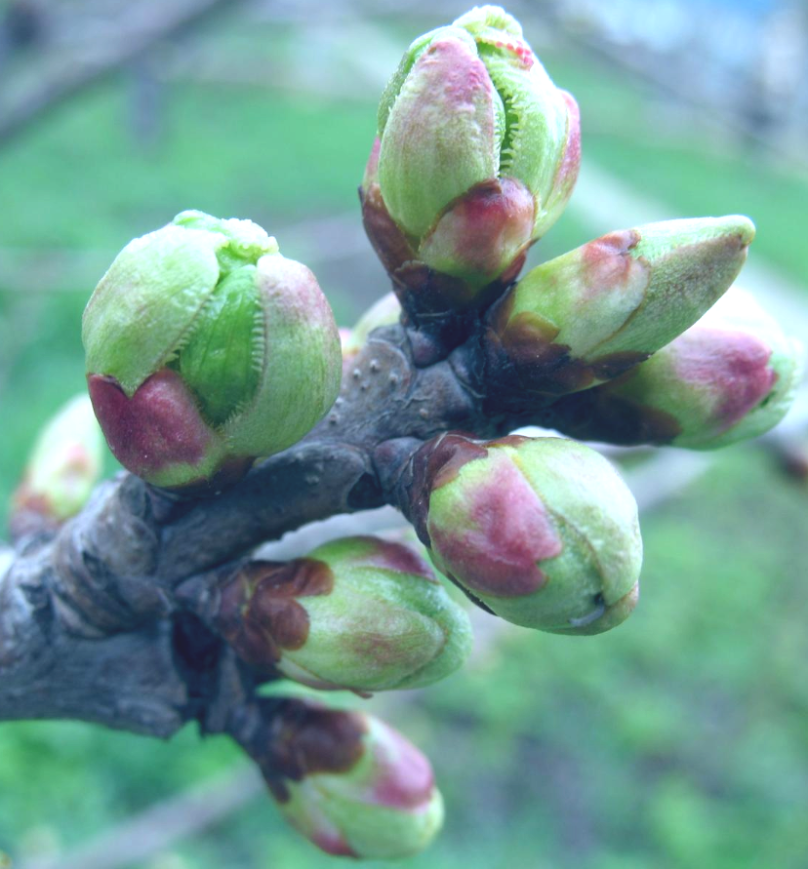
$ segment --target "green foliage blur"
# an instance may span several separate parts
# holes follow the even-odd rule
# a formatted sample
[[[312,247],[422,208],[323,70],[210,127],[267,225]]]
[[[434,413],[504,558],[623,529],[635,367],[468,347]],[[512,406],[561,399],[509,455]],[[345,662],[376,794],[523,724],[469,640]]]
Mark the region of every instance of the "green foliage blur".
[[[405,699],[380,697],[367,702],[430,754],[447,801],[447,828],[429,852],[402,865],[440,869],[543,867],[586,869],[805,867],[808,853],[808,684],[803,673],[808,647],[804,562],[807,492],[777,475],[765,453],[748,446],[727,450],[690,490],[642,518],[646,554],[640,607],[628,622],[609,635],[580,639],[511,630],[451,680]],[[121,246],[187,208],[254,219],[278,237],[282,252],[312,265],[342,324],[349,325],[387,286],[371,250],[323,229],[322,218],[352,212],[361,233],[356,191],[374,135],[377,91],[370,84],[348,97],[179,76],[161,82],[153,134],[138,134],[131,124],[137,73],[125,71],[59,107],[0,150],[0,188],[4,207],[0,230],[0,519],[34,435],[57,406],[84,386],[80,315],[95,282]],[[804,214],[808,185],[757,152],[686,129],[657,133],[652,93],[570,45],[538,47],[552,77],[580,100],[584,127],[584,160],[617,175],[626,186],[665,203],[672,216],[749,212],[760,230],[752,252],[797,279],[805,276]],[[17,861],[73,849],[149,806],[244,764],[236,748],[221,737],[204,742],[189,728],[168,744],[75,723],[0,723],[0,848]],[[142,869],[302,869],[332,863],[289,830],[264,798],[142,865]],[[294,45],[282,27],[257,29],[225,16],[199,38],[235,58],[279,58]],[[574,207],[539,246],[546,259],[616,226],[591,226]],[[317,220],[285,244],[282,228]],[[408,23],[399,46],[425,27]]]

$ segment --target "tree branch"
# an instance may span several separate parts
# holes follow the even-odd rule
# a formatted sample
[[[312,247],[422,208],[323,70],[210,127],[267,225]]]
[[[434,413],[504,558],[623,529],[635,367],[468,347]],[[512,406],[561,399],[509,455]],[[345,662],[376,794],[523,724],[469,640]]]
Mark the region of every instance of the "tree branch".
[[[0,581],[0,719],[39,718],[74,718],[165,738],[193,719],[207,732],[227,730],[227,710],[249,702],[257,679],[196,616],[215,587],[251,549],[313,521],[396,502],[395,486],[398,476],[422,441],[448,429],[462,429],[486,438],[512,430],[520,420],[487,418],[479,379],[465,360],[474,358],[473,343],[420,368],[413,360],[424,355],[418,334],[399,326],[378,330],[344,372],[341,394],[329,415],[297,445],[264,461],[234,487],[214,497],[189,499],[154,489],[127,473],[101,486],[83,512],[54,535],[22,540]]]
[[[161,40],[178,36],[228,5],[227,0],[184,0],[167,6],[155,3],[144,11],[137,3],[129,10],[118,28],[119,38],[110,40],[104,44],[94,43],[91,51],[84,45],[59,62],[52,64],[52,69],[31,87],[13,93],[10,98],[0,101],[3,109],[0,119],[0,142],[6,142],[46,114],[48,110],[70,98],[148,52]]]

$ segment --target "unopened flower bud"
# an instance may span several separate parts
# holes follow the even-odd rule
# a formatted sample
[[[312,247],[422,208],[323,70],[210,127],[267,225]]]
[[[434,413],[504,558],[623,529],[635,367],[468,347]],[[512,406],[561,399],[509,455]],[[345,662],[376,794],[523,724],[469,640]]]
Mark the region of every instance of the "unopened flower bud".
[[[609,629],[626,618],[636,603],[642,554],[636,503],[628,488],[605,458],[581,444],[560,438],[528,438],[512,436],[484,443],[449,433],[431,440],[416,454],[411,471],[409,515],[438,568],[492,612],[516,624],[558,633],[589,634]]]
[[[475,307],[488,302],[519,272],[528,246],[547,231],[563,210],[576,180],[580,156],[579,110],[570,95],[556,88],[522,36],[521,25],[496,5],[474,8],[451,24],[414,40],[383,95],[379,109],[378,140],[373,149],[362,186],[363,213],[366,230],[385,267],[394,278],[405,305],[417,311],[443,311]]]
[[[533,269],[494,306],[489,315],[486,349],[492,371],[504,381],[510,380],[520,395],[558,395],[583,389],[618,376],[673,340],[701,317],[731,285],[745,261],[747,249],[754,236],[754,225],[744,216],[669,221],[611,233]]]
[[[471,629],[466,614],[448,595],[426,563],[406,546],[370,537],[355,537],[333,541],[313,551],[308,557],[281,564],[256,560],[245,565],[224,586],[215,625],[237,651],[250,664],[265,669],[273,666],[289,678],[317,688],[343,688],[362,692],[421,687],[443,679],[460,667],[471,649]]]
[[[357,354],[366,342],[371,332],[377,328],[394,324],[399,321],[401,314],[401,306],[395,293],[390,292],[379,299],[363,314],[352,329],[348,331],[343,342],[343,359],[349,359]]]
[[[103,462],[103,438],[90,402],[85,394],[73,398],[51,419],[39,435],[26,465],[22,481],[12,497],[10,520],[12,535],[16,537],[33,530],[57,527],[82,509],[100,476]]]
[[[194,211],[180,213],[171,224],[132,242],[121,252],[99,284],[84,313],[83,330],[89,390],[93,405],[112,451],[126,468],[157,486],[184,487],[243,473],[255,457],[272,454],[296,442],[319,421],[337,396],[341,369],[340,345],[333,314],[312,273],[304,266],[280,255],[275,240],[250,221],[217,219]]]
[[[390,859],[411,856],[426,848],[440,829],[443,819],[443,801],[427,758],[402,735],[374,716],[354,712],[330,710],[308,702],[284,701],[270,721],[266,753],[258,759],[271,790],[288,822],[328,854],[367,859]]]
[[[621,444],[668,444],[695,449],[713,449],[763,434],[781,421],[791,404],[802,373],[803,351],[800,343],[788,338],[774,320],[764,312],[751,296],[734,288],[691,328],[622,377],[593,389],[562,400],[556,408],[562,430],[577,437]]]

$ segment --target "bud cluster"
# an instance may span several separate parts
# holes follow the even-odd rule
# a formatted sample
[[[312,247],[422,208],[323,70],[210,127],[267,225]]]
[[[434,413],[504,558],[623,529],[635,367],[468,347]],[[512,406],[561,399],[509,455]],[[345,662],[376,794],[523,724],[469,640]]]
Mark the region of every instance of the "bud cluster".
[[[382,96],[375,139],[360,191],[364,227],[394,286],[341,340],[329,306],[309,269],[280,255],[276,240],[250,221],[217,219],[193,210],[126,246],[103,278],[86,308],[83,329],[90,399],[112,451],[129,470],[155,485],[185,490],[220,488],[244,474],[256,458],[282,451],[309,434],[337,399],[341,369],[346,383],[338,408],[308,437],[334,462],[345,445],[364,462],[350,490],[330,499],[341,510],[394,502],[410,520],[435,567],[484,610],[517,625],[567,635],[599,634],[623,622],[637,604],[642,550],[635,499],[609,462],[591,448],[564,437],[531,438],[507,434],[526,424],[551,424],[566,436],[617,443],[712,448],[766,432],[786,414],[801,374],[802,350],[745,294],[729,289],[743,265],[756,228],[745,216],[672,220],[609,233],[520,275],[529,248],[557,221],[573,190],[580,159],[579,115],[574,98],[554,85],[511,16],[496,6],[482,6],[414,40]],[[283,677],[318,690],[346,689],[361,694],[431,685],[459,669],[472,647],[469,618],[420,556],[403,545],[363,536],[335,540],[287,563],[248,559],[205,594],[196,611],[234,652],[246,685]],[[442,802],[426,758],[397,733],[371,716],[328,710],[306,701],[256,701],[267,719],[246,742],[287,819],[328,853],[384,859],[414,854],[430,841],[442,822]],[[61,427],[51,462],[33,461],[24,497],[45,502],[61,520],[84,498],[89,471],[69,493],[63,452],[76,436]],[[303,449],[278,462],[306,466]],[[320,472],[303,477],[308,485],[322,485]]]

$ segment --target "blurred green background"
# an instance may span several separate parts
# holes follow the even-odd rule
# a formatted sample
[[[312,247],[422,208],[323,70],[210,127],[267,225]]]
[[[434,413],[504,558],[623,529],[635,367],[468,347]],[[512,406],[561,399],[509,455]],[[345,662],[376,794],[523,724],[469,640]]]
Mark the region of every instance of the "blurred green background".
[[[368,701],[432,756],[448,809],[445,832],[427,853],[402,865],[417,867],[575,867],[579,869],[798,867],[808,866],[808,722],[806,552],[808,488],[781,475],[769,451],[750,444],[722,452],[688,487],[676,485],[642,517],[646,552],[640,608],[624,627],[606,636],[579,640],[506,629],[483,643],[467,669],[428,692]],[[120,247],[186,208],[254,219],[278,237],[282,252],[313,267],[341,323],[348,325],[388,287],[361,230],[356,191],[375,131],[375,108],[384,82],[412,37],[465,11],[464,3],[155,2],[125,3],[76,0],[55,4],[5,1],[0,46],[0,515],[37,431],[57,406],[84,386],[79,319],[88,294]],[[575,94],[583,111],[584,167],[579,198],[533,255],[544,260],[601,233],[652,218],[747,212],[759,226],[752,256],[779,290],[798,332],[808,309],[803,104],[776,77],[732,72],[745,61],[741,12],[759,35],[791,14],[805,41],[806,21],[797,4],[756,2],[720,4],[615,2],[607,14],[584,2],[520,3],[512,7],[555,81]],[[167,745],[78,723],[0,723],[0,847],[19,865],[51,865],[160,802],[214,781],[212,794],[241,774],[243,760],[224,738],[202,742],[190,728]],[[257,795],[215,822],[128,865],[122,838],[116,864],[152,869],[304,869],[333,863],[285,828],[267,798]],[[733,24],[738,59],[713,34],[716,17]],[[648,33],[619,31],[620,18],[643,7]],[[808,70],[805,50],[786,59],[801,75]],[[690,26],[677,44],[669,37],[684,20]]]

